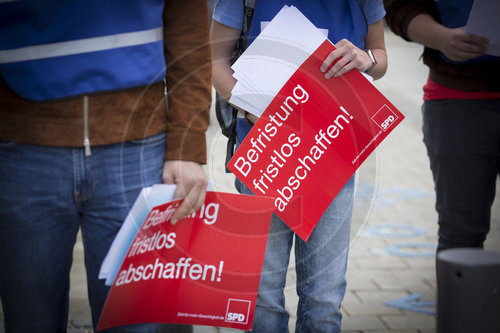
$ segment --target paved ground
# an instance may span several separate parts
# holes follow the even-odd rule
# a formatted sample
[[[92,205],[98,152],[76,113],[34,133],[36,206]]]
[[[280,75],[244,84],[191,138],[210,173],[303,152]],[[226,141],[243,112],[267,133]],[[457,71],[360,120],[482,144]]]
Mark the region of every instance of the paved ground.
[[[375,83],[383,94],[405,114],[406,119],[378,149],[376,154],[365,162],[358,175],[348,271],[348,287],[342,310],[344,315],[342,331],[346,333],[429,333],[435,331],[435,315],[420,312],[433,312],[435,307],[424,302],[434,302],[436,290],[433,247],[436,242],[436,214],[434,210],[433,185],[424,146],[422,142],[420,109],[421,99],[421,88],[426,78],[427,70],[418,60],[421,50],[420,46],[406,43],[388,32],[386,39],[389,58],[389,70],[385,78]],[[71,332],[89,332],[89,310],[87,305],[82,246],[79,241],[75,249],[75,261],[71,276],[70,316]],[[215,183],[216,189],[222,191],[233,191],[232,176],[224,174],[222,164],[225,146],[214,117],[209,133],[209,148],[210,158],[206,170]],[[500,200],[498,196],[493,209],[492,229],[486,244],[486,248],[500,251]],[[291,265],[286,291],[288,309],[293,315],[296,310],[297,299],[294,289],[294,267]],[[414,294],[415,302],[410,310],[403,310],[384,304],[390,301],[398,300]],[[195,333],[229,332],[238,331],[208,327],[195,327]],[[295,316],[289,324],[293,333]]]

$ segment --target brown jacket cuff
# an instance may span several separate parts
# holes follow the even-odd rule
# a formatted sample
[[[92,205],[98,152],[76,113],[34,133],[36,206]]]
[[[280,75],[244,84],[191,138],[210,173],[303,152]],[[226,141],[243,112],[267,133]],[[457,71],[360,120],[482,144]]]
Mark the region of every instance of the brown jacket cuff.
[[[165,160],[176,160],[193,161],[202,164],[206,164],[206,138],[205,133],[190,132],[187,130],[171,130],[167,132],[166,147]]]

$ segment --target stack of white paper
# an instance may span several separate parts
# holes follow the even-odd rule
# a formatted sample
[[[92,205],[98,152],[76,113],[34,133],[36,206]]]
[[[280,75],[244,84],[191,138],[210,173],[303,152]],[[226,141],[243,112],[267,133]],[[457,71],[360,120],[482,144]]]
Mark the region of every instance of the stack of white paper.
[[[131,244],[142,224],[152,208],[173,200],[176,187],[176,185],[157,184],[151,187],[143,188],[135,202],[113,242],[102,264],[99,274],[99,279],[106,279],[105,284],[111,286]]]
[[[327,38],[322,30],[318,29],[295,7],[284,6],[282,10],[265,27],[259,35],[232,66],[237,83],[232,91],[230,103],[255,115],[260,116],[283,86],[293,74],[303,63]]]
[[[229,101],[230,103],[259,117],[265,110],[284,85],[309,56],[327,39],[328,30],[318,28],[311,22],[295,7],[285,5],[272,21],[266,24],[261,24],[262,31],[234,64],[231,68],[234,72],[233,76],[237,81]],[[373,81],[369,75],[362,73],[369,81]]]

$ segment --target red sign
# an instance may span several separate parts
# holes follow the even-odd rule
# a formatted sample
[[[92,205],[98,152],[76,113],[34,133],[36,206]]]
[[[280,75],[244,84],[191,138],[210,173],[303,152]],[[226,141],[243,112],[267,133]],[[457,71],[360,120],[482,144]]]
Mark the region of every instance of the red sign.
[[[198,212],[172,225],[168,222],[179,201],[170,202],[152,209],[131,245],[112,286],[101,315],[98,330],[129,324],[146,323],[176,323],[228,327],[246,330],[252,328],[253,316],[273,206],[273,200],[269,198],[223,193],[207,192],[205,204]]]
[[[229,169],[255,194],[274,198],[275,213],[283,219],[303,240],[307,241],[314,227],[330,203],[361,164],[389,133],[403,120],[404,116],[357,70],[353,70],[339,77],[326,80],[319,69],[323,61],[335,47],[327,40],[309,57],[286,83],[254,126],[228,164]]]

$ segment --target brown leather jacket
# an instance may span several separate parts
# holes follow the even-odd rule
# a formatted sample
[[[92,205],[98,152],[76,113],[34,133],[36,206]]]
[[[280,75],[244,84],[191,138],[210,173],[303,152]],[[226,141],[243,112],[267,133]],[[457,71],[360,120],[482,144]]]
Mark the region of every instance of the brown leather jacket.
[[[430,67],[430,78],[437,83],[456,89],[464,91],[489,92],[500,92],[500,82],[498,78],[500,74],[500,60],[495,60],[476,63],[464,64],[452,64],[442,59],[439,51],[425,47],[423,54],[423,62]],[[408,34],[408,25],[414,17],[420,14],[426,13],[432,16],[437,22],[441,22],[440,14],[434,0],[384,0],[384,4],[386,11],[386,21],[391,30],[408,41],[410,41]]]
[[[206,164],[206,149],[205,134],[209,121],[209,113],[211,101],[211,53],[209,41],[208,12],[206,0],[166,0],[163,16],[164,42],[164,52],[168,70],[165,79],[168,92],[168,111],[165,104],[165,86],[163,82],[151,86],[96,94],[88,96],[88,115],[89,138],[91,145],[104,145],[139,139],[167,131],[165,160],[188,160]],[[6,141],[49,146],[82,147],[84,137],[83,97],[78,97],[46,102],[30,102],[16,95],[6,86],[0,75],[0,139]]]

